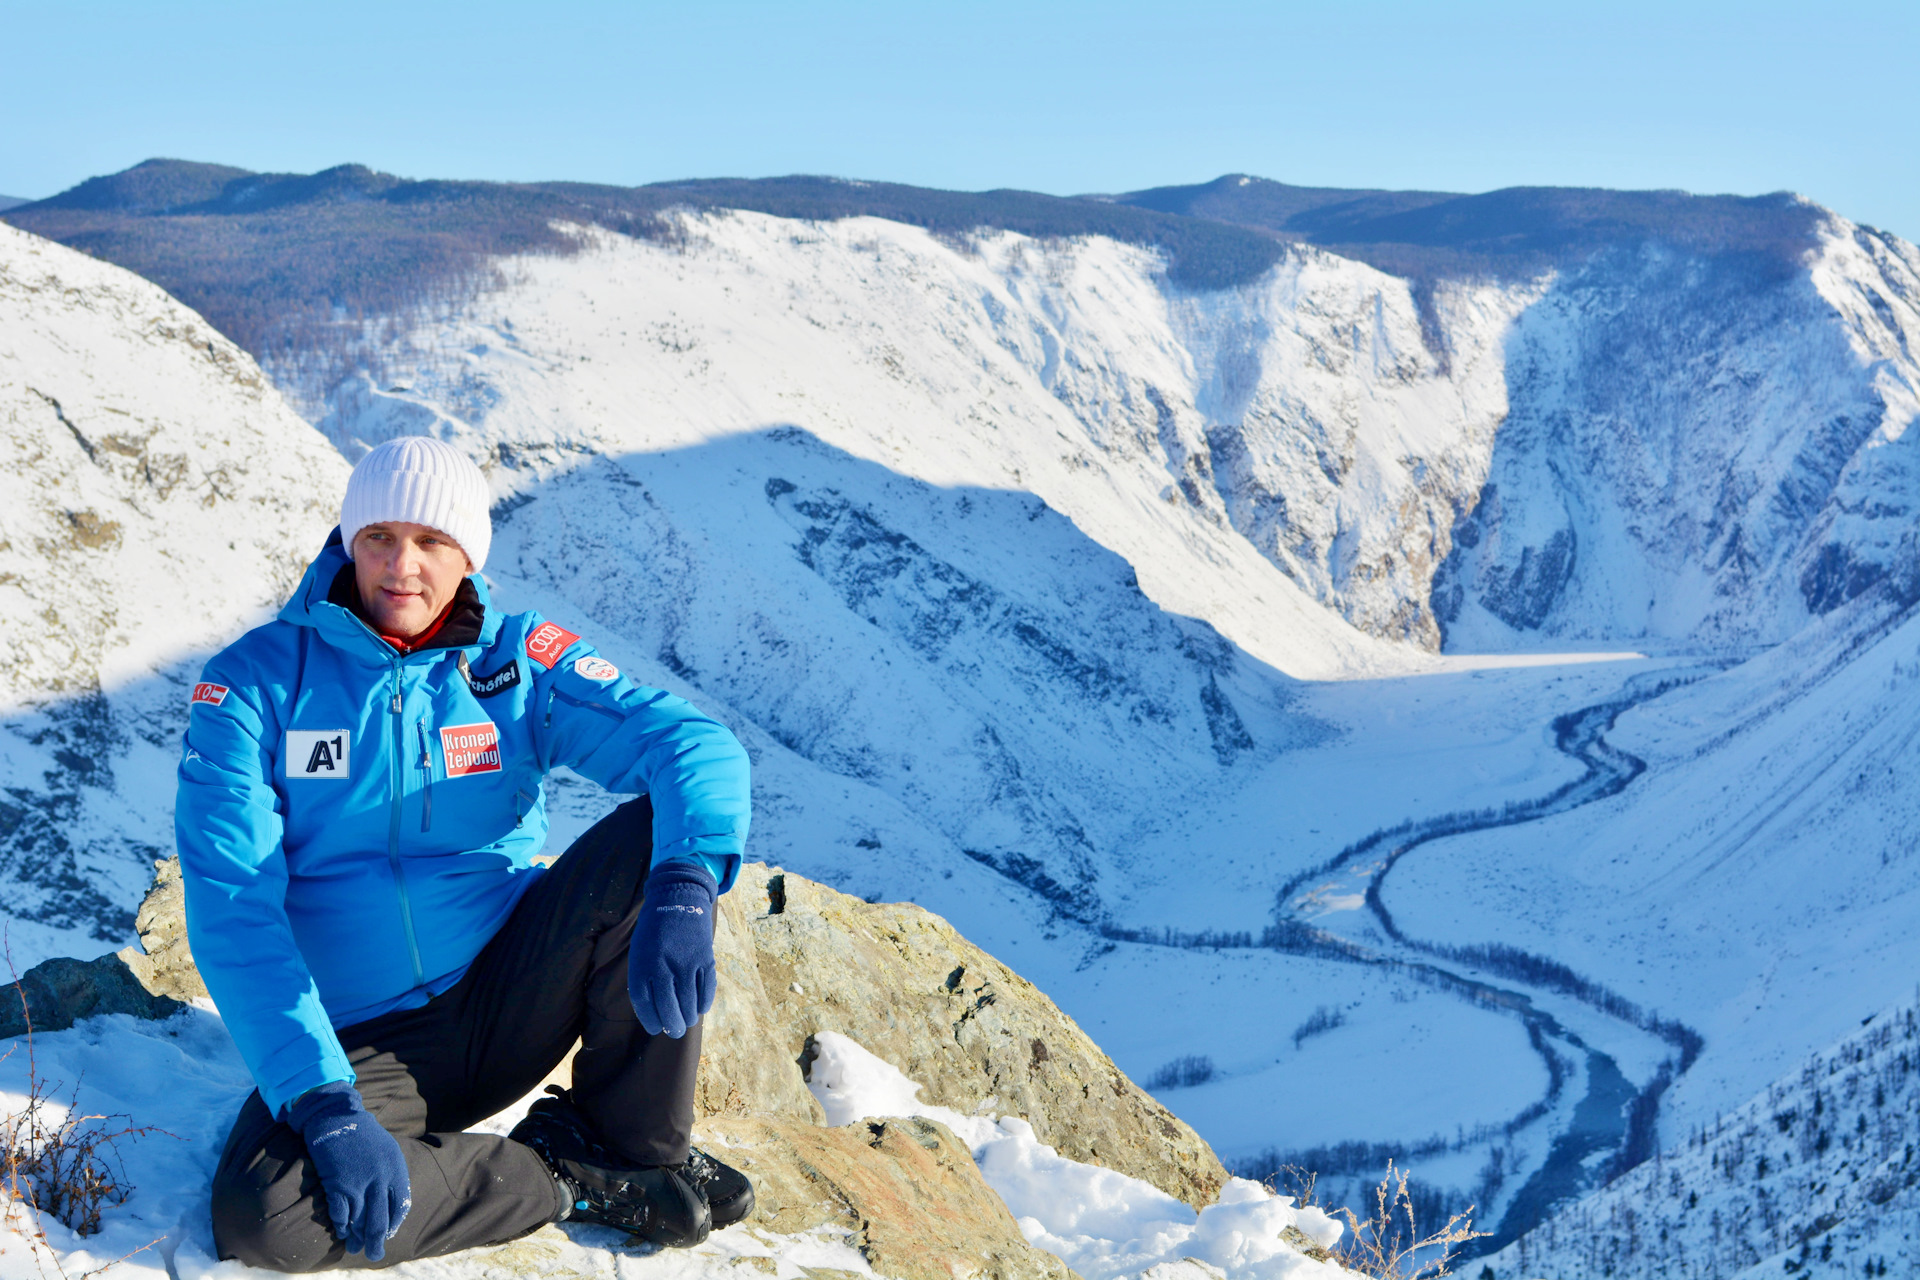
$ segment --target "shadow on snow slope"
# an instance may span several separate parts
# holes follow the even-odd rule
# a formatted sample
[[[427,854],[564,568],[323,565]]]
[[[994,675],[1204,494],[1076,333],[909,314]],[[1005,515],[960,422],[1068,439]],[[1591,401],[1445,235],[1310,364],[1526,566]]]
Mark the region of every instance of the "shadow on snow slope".
[[[1243,767],[1330,732],[1292,707],[1293,681],[1241,652],[1205,623],[1164,613],[1140,592],[1130,567],[1030,494],[926,485],[830,447],[801,429],[781,426],[680,451],[612,458],[564,447],[500,445],[491,578],[505,608],[537,607],[597,642],[644,682],[672,687],[729,719],[757,753],[761,788],[755,857],[781,859],[869,896],[908,897],[950,866],[905,865],[874,836],[878,827],[915,828],[920,860],[968,859],[1039,894],[1056,917],[1098,920],[1113,856],[1138,822],[1172,794],[1189,800],[1232,785]],[[9,781],[0,806],[0,876],[23,967],[47,951],[123,942],[152,858],[170,852],[173,761],[199,656],[187,655],[162,677],[10,717],[0,738]],[[811,824],[849,839],[830,850],[806,832]]]

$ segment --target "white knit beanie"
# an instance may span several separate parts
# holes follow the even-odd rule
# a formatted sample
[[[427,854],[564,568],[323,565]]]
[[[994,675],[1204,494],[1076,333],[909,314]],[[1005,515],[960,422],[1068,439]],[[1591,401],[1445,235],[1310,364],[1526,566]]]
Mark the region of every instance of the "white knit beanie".
[[[350,559],[355,535],[367,525],[388,521],[409,522],[427,526],[449,535],[466,554],[475,573],[483,568],[491,543],[489,488],[482,472],[469,458],[449,445],[429,437],[409,436],[390,439],[365,455],[352,470],[342,504],[339,528]]]

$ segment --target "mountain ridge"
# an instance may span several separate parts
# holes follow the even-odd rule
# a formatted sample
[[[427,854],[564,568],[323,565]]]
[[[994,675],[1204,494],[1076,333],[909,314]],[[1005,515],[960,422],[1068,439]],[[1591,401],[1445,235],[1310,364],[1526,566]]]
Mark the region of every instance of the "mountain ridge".
[[[349,163],[308,175],[263,173],[203,162],[154,159],[2,212],[17,225],[123,265],[160,283],[259,357],[275,339],[273,316],[324,306],[372,313],[423,302],[502,252],[571,252],[572,241],[548,225],[556,218],[643,236],[670,234],[658,217],[671,208],[732,208],[814,221],[873,215],[956,236],[987,227],[1038,236],[1101,235],[1163,252],[1172,284],[1204,291],[1243,286],[1274,265],[1285,241],[1317,244],[1430,287],[1436,280],[1481,277],[1517,281],[1629,237],[1677,240],[1681,247],[1785,257],[1811,245],[1812,206],[1784,194],[1751,198],[1569,188],[1513,188],[1479,195],[1297,187],[1245,175],[1110,196],[1061,197],[1009,189],[963,192],[809,175],[754,179],[683,179],[629,187],[563,181],[518,183],[406,179]],[[327,209],[326,225],[280,243],[291,228],[275,212]],[[254,234],[218,226],[227,218],[260,223]],[[268,269],[249,272],[243,264],[263,254]]]

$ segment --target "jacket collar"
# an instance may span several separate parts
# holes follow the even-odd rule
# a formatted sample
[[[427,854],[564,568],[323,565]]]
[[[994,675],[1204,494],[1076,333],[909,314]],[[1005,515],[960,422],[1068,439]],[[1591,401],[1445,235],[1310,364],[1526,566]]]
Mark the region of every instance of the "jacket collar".
[[[502,625],[501,615],[492,607],[485,579],[478,573],[466,576],[457,591],[453,612],[432,645],[402,659],[333,590],[346,570],[347,590],[351,590],[351,566],[336,526],[318,557],[311,563],[291,598],[278,614],[279,621],[312,628],[331,645],[356,655],[383,663],[415,657],[434,657],[445,651],[477,652],[495,641]]]

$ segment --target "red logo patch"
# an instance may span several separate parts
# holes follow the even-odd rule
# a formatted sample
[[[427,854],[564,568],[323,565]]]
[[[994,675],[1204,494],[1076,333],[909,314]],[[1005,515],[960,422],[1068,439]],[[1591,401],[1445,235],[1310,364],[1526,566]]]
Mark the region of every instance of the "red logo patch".
[[[446,773],[449,778],[502,771],[501,756],[497,727],[490,721],[467,725],[440,728]]]
[[[189,706],[204,704],[218,707],[230,691],[228,687],[208,682],[203,682],[195,684]]]
[[[525,647],[529,658],[551,671],[569,646],[579,640],[579,636],[551,622],[545,622],[528,636]]]

